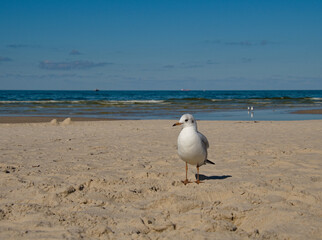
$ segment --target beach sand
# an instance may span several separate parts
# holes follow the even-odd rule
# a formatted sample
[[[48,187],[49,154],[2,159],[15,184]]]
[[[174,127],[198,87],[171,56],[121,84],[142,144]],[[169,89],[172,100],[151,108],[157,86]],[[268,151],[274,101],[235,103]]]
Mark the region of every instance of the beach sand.
[[[193,183],[185,185],[180,182],[185,178],[185,163],[177,156],[176,143],[180,128],[171,125],[179,119],[169,120],[110,121],[74,122],[64,124],[34,123],[0,124],[0,239],[205,239],[322,239],[322,120],[310,121],[272,122],[198,121],[198,129],[206,135],[210,143],[209,158],[217,164],[200,167],[202,184]],[[195,181],[196,168],[189,165],[188,178]]]

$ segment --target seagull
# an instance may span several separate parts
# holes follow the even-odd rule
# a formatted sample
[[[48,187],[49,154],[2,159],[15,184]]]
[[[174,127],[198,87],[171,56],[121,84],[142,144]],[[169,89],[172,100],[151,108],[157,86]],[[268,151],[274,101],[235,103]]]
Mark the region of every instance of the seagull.
[[[190,182],[187,177],[188,167],[188,163],[192,165],[196,165],[197,171],[197,179],[195,182],[198,184],[202,182],[199,179],[199,167],[207,163],[216,164],[207,159],[207,150],[209,147],[209,143],[206,137],[201,133],[197,131],[197,126],[196,122],[194,118],[191,114],[184,114],[177,123],[173,124],[173,126],[182,125],[182,129],[178,137],[177,143],[178,145],[178,154],[181,159],[186,162],[186,180],[182,181],[185,185]]]

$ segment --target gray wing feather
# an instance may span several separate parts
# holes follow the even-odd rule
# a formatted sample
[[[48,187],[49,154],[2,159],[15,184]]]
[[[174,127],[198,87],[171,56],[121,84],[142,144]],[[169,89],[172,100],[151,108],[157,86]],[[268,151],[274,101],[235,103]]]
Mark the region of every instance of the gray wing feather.
[[[206,148],[207,150],[209,147],[209,143],[207,139],[202,133],[198,132],[199,137],[200,136],[202,143]]]
[[[208,149],[209,147],[209,143],[207,139],[202,133],[198,132],[198,134],[201,140],[203,147],[206,147],[204,148]],[[207,163],[209,163],[214,164],[214,163],[208,160],[207,157],[207,150],[206,151],[206,156],[205,156],[206,158],[204,162],[200,164],[196,165],[199,167]]]

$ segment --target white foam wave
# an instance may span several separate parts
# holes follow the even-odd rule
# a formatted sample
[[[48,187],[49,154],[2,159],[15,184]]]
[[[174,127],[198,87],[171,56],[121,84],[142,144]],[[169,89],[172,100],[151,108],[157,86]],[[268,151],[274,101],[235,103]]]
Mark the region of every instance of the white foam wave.
[[[106,101],[107,103],[111,103],[120,104],[118,103],[125,104],[141,103],[163,103],[166,101],[162,100],[126,100],[122,101],[118,100],[114,100],[110,101]]]

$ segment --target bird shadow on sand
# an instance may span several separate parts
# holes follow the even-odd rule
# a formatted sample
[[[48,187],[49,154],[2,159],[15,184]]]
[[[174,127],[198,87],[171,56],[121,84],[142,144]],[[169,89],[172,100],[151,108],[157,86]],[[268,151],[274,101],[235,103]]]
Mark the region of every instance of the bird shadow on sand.
[[[214,176],[208,176],[201,174],[199,174],[199,178],[201,181],[206,180],[224,180],[224,179],[232,177],[231,175]],[[196,180],[197,178],[197,174],[195,174]]]

